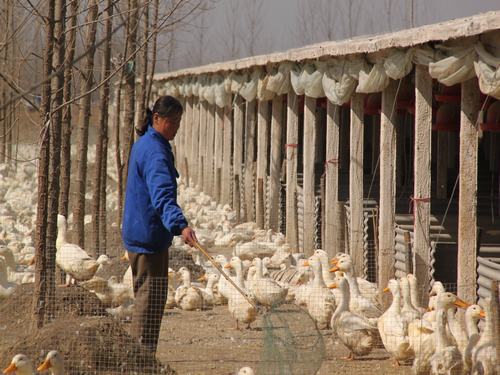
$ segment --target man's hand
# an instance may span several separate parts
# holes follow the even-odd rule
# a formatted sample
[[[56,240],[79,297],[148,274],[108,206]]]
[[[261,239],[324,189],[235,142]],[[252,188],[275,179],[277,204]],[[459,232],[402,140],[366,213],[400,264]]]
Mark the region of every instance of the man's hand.
[[[195,247],[195,244],[197,241],[196,235],[193,229],[189,227],[187,227],[182,230],[181,235],[185,243],[192,247]]]

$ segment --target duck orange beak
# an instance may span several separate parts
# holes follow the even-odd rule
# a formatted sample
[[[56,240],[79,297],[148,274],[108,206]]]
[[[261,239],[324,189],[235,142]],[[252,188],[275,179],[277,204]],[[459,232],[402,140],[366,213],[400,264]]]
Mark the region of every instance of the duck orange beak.
[[[340,271],[338,270],[340,269],[336,266],[332,268],[329,270],[329,271],[333,273],[334,272]]]
[[[456,307],[465,309],[469,307],[471,305],[467,303],[459,298],[457,298],[454,303],[454,304]]]
[[[388,292],[391,290],[387,287],[383,289],[383,292]]]
[[[327,287],[330,289],[336,289],[337,287],[338,286],[334,283],[331,284]]]
[[[338,259],[334,258],[329,262],[333,265],[337,265],[338,263]]]
[[[230,263],[228,263],[224,265],[224,268],[227,269],[232,269],[232,267]]]
[[[127,261],[129,260],[128,255],[127,253],[124,253],[120,258],[121,261]]]
[[[13,373],[17,371],[17,366],[13,363],[11,363],[8,367],[3,370],[4,375],[5,374],[8,374]]]
[[[37,371],[42,372],[42,371],[46,371],[52,367],[50,361],[51,360],[45,360],[37,369]]]
[[[30,266],[34,265],[36,260],[34,256],[29,262],[28,265]]]
[[[427,307],[426,311],[429,312],[433,311],[435,309],[431,307]]]
[[[198,279],[199,282],[202,282],[207,281],[207,277],[208,276],[204,275],[199,278]]]
[[[308,260],[305,260],[304,264],[303,262],[303,266],[310,266],[310,264]]]
[[[484,311],[480,311],[479,315],[481,318],[485,318],[486,316],[485,312]]]

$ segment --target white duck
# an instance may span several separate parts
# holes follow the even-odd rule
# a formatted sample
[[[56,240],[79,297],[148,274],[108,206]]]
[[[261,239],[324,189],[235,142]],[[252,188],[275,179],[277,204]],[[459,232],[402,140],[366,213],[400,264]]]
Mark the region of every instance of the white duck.
[[[267,307],[274,307],[278,306],[284,302],[288,291],[288,288],[283,288],[274,280],[263,276],[263,263],[261,258],[254,258],[253,265],[255,268],[255,273],[253,281],[252,293],[257,301],[261,304]]]
[[[249,329],[252,322],[256,320],[257,314],[256,308],[238,291],[234,287],[230,286],[230,291],[228,295],[228,309],[230,313],[236,321],[236,329],[239,329],[239,323],[241,322],[247,324],[247,329]],[[244,284],[243,273],[243,268],[241,259],[238,257],[232,257],[230,262],[223,266],[227,269],[233,269],[236,273],[236,277],[234,280],[237,286],[244,292],[246,292]]]
[[[360,356],[366,355],[371,352],[374,346],[377,335],[377,327],[373,325],[365,318],[360,315],[353,313],[349,311],[349,303],[350,295],[348,283],[345,278],[339,278],[339,280],[329,287],[338,288],[341,293],[336,310],[333,314],[330,325],[342,343],[349,349],[350,353],[346,359],[353,360],[355,355]]]
[[[371,300],[375,303],[379,303],[378,298],[379,293],[377,285],[361,277],[356,277],[356,281],[357,281],[360,292],[363,296]],[[343,260],[348,260],[352,263],[352,259],[349,254],[341,253],[337,253],[335,257],[332,259],[331,264],[336,265],[338,261]]]
[[[13,358],[9,366],[3,370],[4,375],[5,374],[28,375],[36,375],[33,369],[33,365],[30,359],[26,355],[22,354],[16,354]]]
[[[377,303],[375,299],[369,299],[363,296],[360,291],[357,279],[353,274],[353,266],[351,261],[346,258],[342,258],[337,263],[329,272],[333,272],[342,271],[349,284],[351,296],[350,305],[350,310],[367,318],[377,318],[381,316],[382,312],[381,306]]]
[[[465,315],[465,321],[466,331],[468,339],[468,343],[465,351],[463,355],[464,367],[465,370],[468,374],[472,368],[472,353],[480,338],[479,331],[477,324],[480,318],[485,318],[485,313],[481,309],[480,305],[473,304],[467,308]]]
[[[472,351],[472,374],[479,374],[490,375],[497,374],[496,369],[497,364],[496,341],[496,335],[498,335],[498,328],[492,318],[492,303],[491,298],[485,298],[485,324],[484,329],[477,343]]]
[[[414,308],[411,302],[411,296],[410,285],[409,281],[407,277],[403,277],[399,280],[400,284],[400,289],[402,294],[403,302],[401,310],[401,314],[404,322],[407,325],[416,319],[420,319],[421,315],[419,311]]]
[[[316,321],[318,328],[323,329],[328,328],[331,318],[336,307],[335,301],[332,294],[325,284],[322,274],[320,260],[315,256],[311,256],[306,263],[312,268],[314,275],[314,279],[311,285],[307,289],[307,303],[306,305],[310,315]]]
[[[399,284],[395,279],[389,280],[388,287],[383,290],[392,292],[393,299],[391,304],[387,311],[382,314],[378,320],[377,324],[383,344],[386,349],[394,358],[399,367],[399,362],[408,360],[413,358],[414,353],[409,344],[407,327],[404,322],[401,315],[401,297]]]
[[[420,302],[418,290],[418,285],[417,278],[412,274],[410,273],[406,275],[406,276],[410,285],[411,304],[414,308],[422,314],[426,313],[426,309],[422,307],[421,303]]]
[[[446,330],[447,316],[447,310],[459,301],[457,297],[451,293],[438,293],[436,321],[436,328],[434,336],[436,344],[434,353],[430,359],[431,373],[436,375],[441,374],[457,375],[462,374],[463,368],[462,356],[458,348],[450,343]]]
[[[169,268],[168,269],[168,289],[167,298],[165,306],[165,309],[172,309],[176,306],[175,297],[175,292],[177,287],[176,278],[176,273],[173,269]]]
[[[41,363],[37,369],[37,371],[42,372],[49,371],[53,375],[64,375],[65,372],[64,367],[64,360],[62,355],[56,350],[52,350],[47,354],[46,358],[43,363]]]
[[[201,309],[203,305],[203,299],[201,291],[197,288],[191,285],[191,279],[189,270],[185,267],[181,267],[178,271],[178,273],[181,277],[182,283],[176,290],[175,295],[175,299],[177,306],[184,310],[188,310],[189,311]]]
[[[207,276],[206,274],[198,279],[201,282],[206,281],[206,287],[199,290],[202,292],[204,307],[212,307],[217,303],[217,299],[214,293],[214,288],[218,281],[220,277],[218,274],[212,273]]]
[[[9,282],[7,278],[8,273],[5,259],[2,257],[0,257],[0,300],[4,299],[8,297],[14,292],[15,288],[15,284]]]
[[[58,233],[56,243],[56,263],[59,267],[76,281],[82,281],[91,279],[94,275],[99,267],[99,263],[91,257],[81,248],[75,244],[66,243],[67,222],[65,217],[61,215],[58,215]]]
[[[244,367],[240,369],[236,375],[255,375],[255,373],[253,369],[249,367]]]

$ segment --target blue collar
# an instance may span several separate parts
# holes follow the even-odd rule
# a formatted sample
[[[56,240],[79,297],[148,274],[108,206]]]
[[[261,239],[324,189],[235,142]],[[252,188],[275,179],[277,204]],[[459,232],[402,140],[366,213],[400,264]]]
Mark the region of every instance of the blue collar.
[[[171,150],[171,146],[169,141],[164,138],[152,125],[149,125],[147,131],[147,132],[149,135],[158,139],[170,150]]]

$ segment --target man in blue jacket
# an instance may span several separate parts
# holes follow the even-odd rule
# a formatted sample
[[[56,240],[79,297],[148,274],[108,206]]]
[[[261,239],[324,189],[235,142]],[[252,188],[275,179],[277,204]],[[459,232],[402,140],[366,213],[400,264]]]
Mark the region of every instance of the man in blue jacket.
[[[152,352],[156,353],[162,318],[168,290],[168,248],[172,245],[173,236],[181,235],[186,243],[193,246],[196,240],[195,232],[189,227],[181,209],[177,203],[177,184],[175,179],[179,176],[174,164],[174,158],[169,141],[173,140],[179,128],[183,110],[181,103],[171,96],[163,96],[156,101],[152,111],[148,111],[148,116],[143,129],[136,129],[142,136],[133,146],[130,154],[122,229],[122,239],[127,250],[132,271],[135,302],[131,331],[132,335]]]

